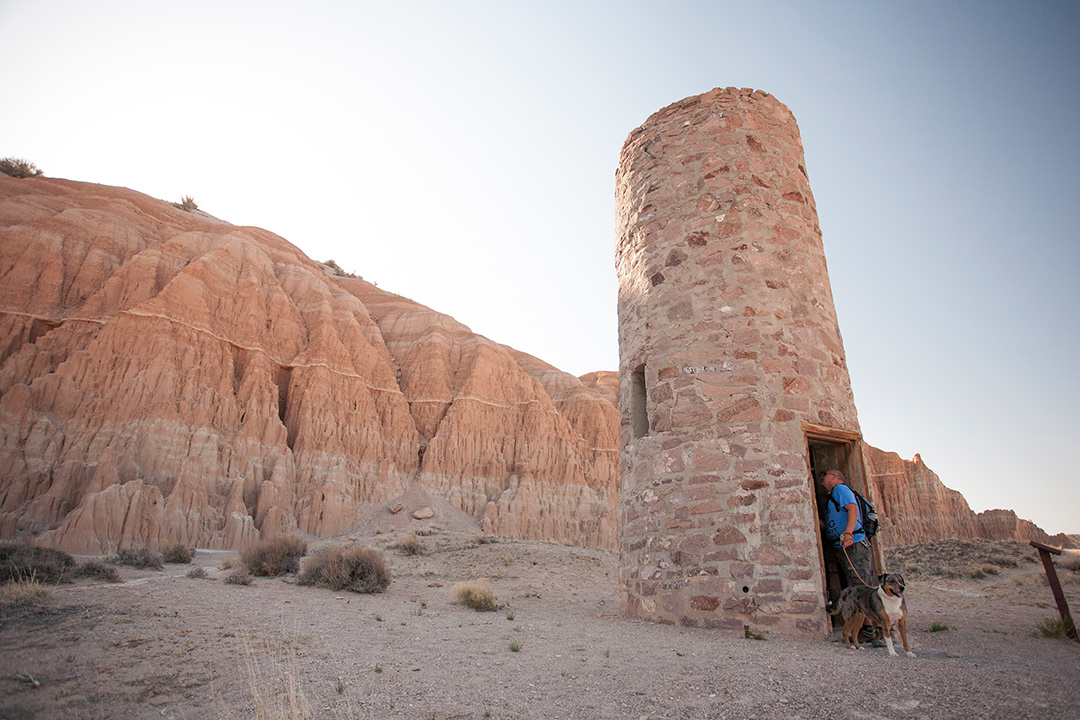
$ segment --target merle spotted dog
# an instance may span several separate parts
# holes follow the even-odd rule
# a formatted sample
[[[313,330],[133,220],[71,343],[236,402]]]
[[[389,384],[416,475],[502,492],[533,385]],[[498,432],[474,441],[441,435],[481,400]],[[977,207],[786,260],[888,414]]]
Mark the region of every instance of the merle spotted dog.
[[[848,587],[842,593],[832,615],[841,614],[844,621],[842,632],[845,644],[849,648],[861,649],[858,639],[858,632],[867,620],[882,629],[890,656],[897,656],[892,640],[891,627],[895,624],[898,628],[905,652],[910,657],[915,657],[909,646],[906,630],[906,621],[907,609],[904,595],[905,585],[901,574],[887,573],[879,576],[879,585],[875,588],[858,585]]]

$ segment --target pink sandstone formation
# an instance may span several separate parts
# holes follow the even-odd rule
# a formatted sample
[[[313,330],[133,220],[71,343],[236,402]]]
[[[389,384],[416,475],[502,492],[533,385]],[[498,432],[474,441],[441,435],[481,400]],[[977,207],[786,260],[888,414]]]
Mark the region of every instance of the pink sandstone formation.
[[[339,535],[363,521],[431,514],[431,523],[466,520],[485,532],[611,548],[615,544],[616,410],[599,392],[538,360],[478,336],[451,318],[319,265],[275,234],[191,214],[130,190],[43,178],[0,181],[0,539],[26,538],[77,552],[106,553],[120,548],[178,543],[234,549],[261,535],[298,531],[318,536]]]
[[[617,532],[618,372],[596,372],[576,379],[538,360],[475,335],[453,319],[313,261],[272,232],[229,225],[123,189],[43,178],[15,180],[0,175],[0,540],[30,540],[88,554],[182,542],[205,547],[236,548],[263,534],[297,531],[320,535],[412,522],[461,523],[487,533],[613,548]],[[891,546],[944,537],[1038,540],[1046,534],[1007,510],[976,514],[917,459],[909,462],[867,446],[874,492],[885,517],[881,538]]]
[[[864,450],[869,466],[873,494],[881,519],[880,539],[887,547],[897,547],[946,538],[977,538],[1026,542],[1034,540],[1042,543],[1071,548],[1080,546],[1075,535],[1059,534],[1051,536],[1031,522],[1017,517],[1014,511],[997,509],[974,513],[960,493],[945,487],[936,474],[925,465],[917,453],[912,460],[903,460],[896,454],[865,445]]]

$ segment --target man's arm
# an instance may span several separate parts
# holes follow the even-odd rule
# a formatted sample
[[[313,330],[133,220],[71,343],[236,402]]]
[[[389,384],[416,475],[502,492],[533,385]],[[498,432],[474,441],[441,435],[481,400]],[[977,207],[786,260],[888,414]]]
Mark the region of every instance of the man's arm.
[[[844,548],[850,547],[853,543],[853,533],[858,521],[858,508],[857,504],[853,502],[843,507],[847,513],[847,525],[845,530],[841,536],[841,541]]]

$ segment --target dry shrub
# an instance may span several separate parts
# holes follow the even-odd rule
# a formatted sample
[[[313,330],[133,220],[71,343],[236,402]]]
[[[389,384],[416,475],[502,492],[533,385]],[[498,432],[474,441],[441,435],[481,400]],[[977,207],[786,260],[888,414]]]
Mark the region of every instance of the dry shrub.
[[[299,571],[300,559],[307,551],[307,542],[302,538],[290,535],[280,535],[260,540],[246,548],[241,554],[241,561],[252,575],[273,577]]]
[[[390,548],[398,550],[403,554],[409,556],[415,556],[424,554],[424,546],[416,534],[412,534],[391,545]]]
[[[146,548],[133,549],[119,550],[118,553],[108,560],[113,564],[129,566],[141,569],[146,569],[163,570],[163,564],[162,553]]]
[[[185,575],[189,578],[198,579],[204,579],[208,577],[208,573],[206,569],[202,567],[196,566],[188,571]]]
[[[0,582],[25,580],[31,578],[41,583],[58,583],[70,580],[76,573],[76,562],[68,553],[50,548],[30,546],[5,546],[0,548]]]
[[[1011,582],[1019,587],[1032,587],[1045,588],[1049,587],[1049,582],[1045,574],[1041,573],[1036,574],[1022,575],[1015,575],[1011,578]]]
[[[26,178],[39,176],[43,174],[41,170],[37,168],[35,164],[24,159],[9,157],[0,159],[0,172],[15,178]]]
[[[227,584],[250,586],[253,582],[253,577],[249,571],[244,567],[237,567],[223,580]]]
[[[967,567],[964,572],[964,576],[970,579],[981,579],[991,575],[998,575],[999,571],[997,567],[993,565],[979,564],[974,564]]]
[[[192,196],[182,196],[180,203],[174,202],[170,203],[177,208],[189,212],[198,209],[198,205],[197,204]]]
[[[1066,569],[1075,572],[1080,572],[1080,553],[1074,551],[1070,552],[1066,551],[1060,558],[1060,565]]]
[[[76,574],[80,577],[96,579],[116,583],[121,582],[121,578],[115,567],[96,560],[92,560],[84,563],[79,566]]]
[[[182,544],[176,544],[167,547],[162,550],[162,555],[164,563],[179,564],[188,564],[194,559],[195,549]]]
[[[383,592],[391,583],[391,576],[381,553],[371,548],[356,546],[347,549],[334,545],[323,550],[305,562],[304,567],[298,578],[298,584],[326,587],[336,591],[349,590],[360,593],[374,593]]]
[[[5,611],[34,604],[48,598],[51,592],[39,581],[32,577],[25,577],[0,585],[0,611]]]
[[[480,578],[475,580],[456,582],[451,589],[451,594],[454,601],[477,611],[493,611],[498,609],[498,604],[492,588],[486,579]]]

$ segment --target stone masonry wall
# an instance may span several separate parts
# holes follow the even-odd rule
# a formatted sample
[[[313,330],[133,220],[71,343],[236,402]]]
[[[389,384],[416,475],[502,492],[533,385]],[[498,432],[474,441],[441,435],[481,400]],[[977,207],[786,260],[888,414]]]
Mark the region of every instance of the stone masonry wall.
[[[627,137],[616,178],[621,378],[621,613],[627,617],[706,627],[768,629],[780,633],[823,634],[827,632],[817,521],[805,450],[804,422],[858,433],[858,423],[797,125],[789,109],[765,92],[728,88],[685,99],[658,112]]]

